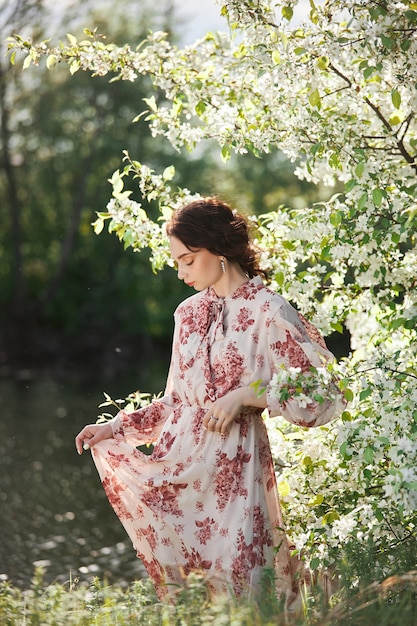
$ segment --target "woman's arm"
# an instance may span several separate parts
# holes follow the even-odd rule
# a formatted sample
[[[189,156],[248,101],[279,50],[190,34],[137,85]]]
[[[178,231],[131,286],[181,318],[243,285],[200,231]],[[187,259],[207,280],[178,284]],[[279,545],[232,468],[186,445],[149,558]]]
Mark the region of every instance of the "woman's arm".
[[[267,401],[266,394],[258,395],[252,387],[240,387],[229,392],[220,398],[216,400],[207,412],[203,421],[203,426],[209,430],[214,432],[225,433],[230,425],[239,414],[243,407],[254,407],[263,409],[267,407]]]
[[[335,418],[342,412],[346,405],[343,395],[330,375],[320,379],[320,372],[327,372],[327,365],[335,359],[332,354],[325,346],[324,341],[315,341],[311,334],[311,322],[307,329],[295,310],[288,303],[287,306],[281,307],[270,324],[268,332],[269,356],[271,367],[271,378],[266,387],[266,401],[269,412],[272,416],[281,415],[290,422],[300,426],[311,427],[323,425]],[[292,385],[285,375],[288,371],[296,374],[296,383]],[[280,386],[280,378],[286,378],[284,395]],[[323,379],[327,377],[327,382],[323,385]],[[281,372],[285,376],[280,377]]]

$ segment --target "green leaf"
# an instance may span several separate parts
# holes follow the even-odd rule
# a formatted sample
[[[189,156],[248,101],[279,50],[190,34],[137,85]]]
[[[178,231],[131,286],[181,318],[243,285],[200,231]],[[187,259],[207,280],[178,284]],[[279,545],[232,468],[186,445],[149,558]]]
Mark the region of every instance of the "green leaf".
[[[314,571],[320,566],[320,559],[317,557],[315,557],[311,559],[310,564],[310,568],[313,572]]]
[[[352,402],[354,398],[354,395],[351,389],[349,388],[348,388],[344,390],[344,397],[347,402]]]
[[[375,206],[379,207],[381,204],[383,197],[383,192],[381,189],[377,188],[372,191],[372,199]]]
[[[395,89],[392,89],[391,92],[391,98],[393,105],[396,109],[399,109],[401,105],[401,96],[399,92]]]
[[[284,498],[290,494],[291,490],[289,483],[286,481],[281,481],[278,483],[278,487],[279,497]]]
[[[169,181],[173,179],[175,175],[176,171],[174,166],[172,165],[165,168],[165,170],[163,172],[162,177],[164,181]]]
[[[335,169],[343,170],[342,169],[342,165],[340,161],[339,155],[337,152],[333,152],[330,156],[328,161],[330,166]]]
[[[356,180],[354,179],[352,179],[345,184],[345,189],[346,193],[348,193],[358,184]]]
[[[320,253],[320,258],[326,261],[330,261],[332,258],[332,247],[328,245],[324,247],[323,247]]]
[[[407,10],[405,13],[405,15],[410,22],[414,22],[417,21],[417,12],[413,10]]]
[[[347,388],[349,383],[349,379],[347,378],[341,378],[338,383],[339,389],[342,390],[346,389]]]
[[[320,70],[324,71],[328,69],[330,62],[330,61],[329,57],[325,56],[320,56],[317,61],[317,65]]]
[[[361,401],[372,395],[372,389],[367,388],[365,389],[364,389],[360,392],[359,397]]]
[[[123,190],[124,185],[123,181],[124,180],[120,177],[114,179],[114,181],[112,181],[113,191],[113,195],[116,196],[120,195],[120,194]]]
[[[30,56],[28,55],[25,59],[23,63],[23,70],[27,69],[30,65],[32,60]]]
[[[311,91],[308,98],[310,105],[315,107],[319,107],[321,103],[321,100],[320,95],[318,89],[313,89],[315,90]]]
[[[390,445],[391,442],[389,438],[385,436],[378,436],[377,439],[382,443],[387,444],[385,445]]]
[[[365,164],[364,161],[360,161],[356,166],[355,169],[355,173],[358,178],[361,178],[363,174],[365,168]]]
[[[279,38],[278,33],[274,30],[271,27],[270,32],[270,39],[271,43],[277,43]]]
[[[103,231],[104,225],[104,221],[103,219],[99,217],[96,221],[92,223],[93,228],[96,235],[98,235]]]
[[[326,525],[332,524],[334,521],[340,519],[340,516],[338,512],[334,510],[331,510],[323,516],[323,524]]]
[[[337,211],[330,214],[330,222],[333,226],[337,227],[338,226],[342,223],[343,217],[343,212],[341,211]]]
[[[279,272],[276,273],[274,277],[279,286],[283,286],[285,278],[284,273],[279,271]]]
[[[282,15],[284,18],[285,19],[289,21],[292,19],[293,15],[293,8],[290,6],[283,6],[281,10]]]
[[[346,441],[342,443],[340,447],[340,452],[343,458],[347,459],[348,460],[352,458],[352,455],[347,451],[348,445],[348,444]]]
[[[134,118],[132,121],[132,123],[134,123],[138,122],[141,118],[147,114],[147,111],[143,111],[136,116]]]
[[[391,327],[393,330],[397,330],[399,328],[404,325],[405,319],[403,318],[397,318],[391,323]]]
[[[307,503],[311,506],[318,506],[322,504],[324,500],[324,496],[321,494],[317,494]]]
[[[371,446],[367,446],[364,452],[364,457],[365,461],[369,464],[373,463],[374,459],[374,450]]]
[[[403,119],[397,115],[394,115],[389,118],[389,122],[391,126],[395,126],[401,123],[402,123]]]
[[[366,480],[369,481],[370,481],[373,476],[373,475],[372,471],[368,468],[366,468],[363,470],[363,474]]]
[[[247,53],[247,48],[244,43],[241,43],[236,51],[235,50],[234,56],[239,59],[245,57]]]
[[[196,104],[195,108],[196,112],[199,117],[201,117],[206,109],[206,104],[204,101],[200,101]]]
[[[293,251],[296,249],[296,245],[294,242],[286,240],[283,240],[282,243],[282,247],[287,250],[292,251]]]
[[[372,66],[368,66],[364,69],[363,74],[365,79],[368,79],[374,72],[376,68]]]
[[[384,47],[390,50],[393,48],[394,41],[392,38],[388,37],[385,35],[381,35],[381,41]]]
[[[75,74],[80,68],[80,62],[77,60],[73,60],[75,61],[72,61],[69,68],[70,72],[71,75]]]
[[[281,57],[280,53],[278,49],[275,49],[272,53],[272,60],[275,65],[279,65],[281,62]]]
[[[77,40],[76,37],[71,34],[67,33],[67,38],[70,44],[70,45],[75,46],[77,44]]]
[[[156,112],[158,109],[156,101],[155,96],[151,96],[150,98],[145,98],[143,99],[151,111]]]
[[[184,105],[182,101],[179,99],[174,99],[172,105],[172,111],[177,117],[182,110]]]
[[[229,146],[226,145],[222,147],[221,153],[221,157],[224,162],[226,162],[230,160],[231,156],[231,151]]]
[[[57,59],[56,55],[52,54],[50,54],[47,58],[46,65],[47,69],[50,69],[56,65],[58,59]]]
[[[364,209],[368,201],[368,194],[366,193],[364,193],[360,198],[358,202],[358,208],[360,211]]]

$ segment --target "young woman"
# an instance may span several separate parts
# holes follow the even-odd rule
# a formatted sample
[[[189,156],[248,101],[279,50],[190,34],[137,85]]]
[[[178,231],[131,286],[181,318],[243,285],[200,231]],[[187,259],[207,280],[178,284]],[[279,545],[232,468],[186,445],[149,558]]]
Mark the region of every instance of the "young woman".
[[[238,594],[257,589],[266,569],[275,569],[277,590],[289,599],[294,589],[288,545],[282,522],[272,458],[267,434],[261,414],[266,407],[271,415],[281,414],[292,423],[308,427],[321,425],[338,415],[343,405],[342,398],[304,405],[292,397],[282,405],[270,390],[269,384],[278,366],[299,367],[307,373],[311,366],[319,367],[332,358],[317,330],[296,312],[286,300],[263,284],[255,248],[250,242],[247,220],[215,197],[191,202],[176,212],[167,227],[172,256],[178,269],[178,277],[198,292],[184,301],[176,310],[172,357],[165,395],[147,406],[129,414],[122,411],[109,423],[88,425],[76,437],[77,452],[90,448],[108,498],[130,537],[151,578],[160,597],[183,582],[185,576],[192,571],[203,571],[210,591]],[[136,449],[138,445],[154,442],[153,452],[148,457]],[[266,392],[261,395],[255,392],[253,384],[260,381]]]

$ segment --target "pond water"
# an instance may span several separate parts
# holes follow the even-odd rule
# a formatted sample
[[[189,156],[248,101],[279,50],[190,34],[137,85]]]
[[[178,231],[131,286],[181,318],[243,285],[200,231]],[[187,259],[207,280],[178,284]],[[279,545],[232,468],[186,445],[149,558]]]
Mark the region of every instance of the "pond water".
[[[97,407],[104,399],[101,391],[96,393],[74,386],[63,385],[47,378],[42,380],[0,381],[1,416],[0,421],[0,580],[8,580],[24,589],[29,585],[36,567],[43,566],[46,582],[65,582],[75,578],[90,581],[93,576],[123,584],[145,575],[144,569],[119,521],[107,501],[90,454],[85,452],[81,457],[75,452],[74,437],[84,425],[95,421],[98,414],[104,410]],[[125,394],[135,390],[132,386]]]

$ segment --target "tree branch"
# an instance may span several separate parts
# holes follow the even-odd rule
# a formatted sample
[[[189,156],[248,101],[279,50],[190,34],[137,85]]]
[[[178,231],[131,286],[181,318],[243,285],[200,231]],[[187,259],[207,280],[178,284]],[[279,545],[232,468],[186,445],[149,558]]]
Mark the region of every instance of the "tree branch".
[[[403,132],[403,136],[400,140],[397,133],[395,133],[390,123],[384,116],[378,107],[367,97],[365,97],[365,101],[368,105],[375,113],[384,126],[396,139],[396,144],[400,153],[409,164],[417,171],[417,167],[416,158],[411,155],[407,150],[404,145],[403,141],[405,134]]]

